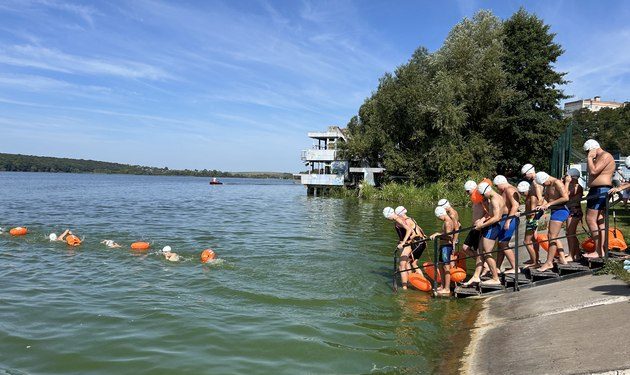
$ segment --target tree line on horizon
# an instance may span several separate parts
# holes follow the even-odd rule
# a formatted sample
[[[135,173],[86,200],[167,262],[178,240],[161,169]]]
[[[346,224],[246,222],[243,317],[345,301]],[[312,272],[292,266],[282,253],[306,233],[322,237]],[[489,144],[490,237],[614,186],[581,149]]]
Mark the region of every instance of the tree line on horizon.
[[[416,184],[457,181],[478,176],[490,176],[495,174],[516,175],[524,163],[533,163],[539,170],[548,169],[552,144],[566,127],[559,105],[560,100],[568,98],[559,87],[566,83],[565,73],[556,71],[554,64],[564,51],[554,40],[555,35],[541,19],[521,8],[508,19],[502,20],[489,11],[480,11],[471,18],[465,18],[452,28],[441,47],[433,53],[420,46],[407,62],[381,77],[377,88],[364,102],[348,124],[350,139],[344,151],[349,159],[367,161],[371,166],[382,165],[390,176],[403,176]]]
[[[200,170],[179,170],[175,169],[141,166],[90,160],[48,157],[14,154],[0,153],[0,171],[19,172],[39,172],[62,173],[92,173],[115,174],[152,175],[177,176],[216,177],[266,178],[275,178],[288,179],[292,178],[292,174],[288,173],[274,172],[227,172],[206,169]]]

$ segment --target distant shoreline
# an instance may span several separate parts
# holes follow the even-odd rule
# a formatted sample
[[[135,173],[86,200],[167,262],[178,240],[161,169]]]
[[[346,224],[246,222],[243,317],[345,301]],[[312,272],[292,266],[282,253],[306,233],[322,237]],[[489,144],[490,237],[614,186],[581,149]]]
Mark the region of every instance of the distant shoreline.
[[[56,173],[101,174],[117,174],[163,176],[224,177],[267,179],[271,178],[280,179],[293,179],[293,174],[282,172],[227,172],[216,170],[192,170],[186,169],[182,170],[134,165],[90,160],[14,154],[0,153],[0,172],[33,172]]]

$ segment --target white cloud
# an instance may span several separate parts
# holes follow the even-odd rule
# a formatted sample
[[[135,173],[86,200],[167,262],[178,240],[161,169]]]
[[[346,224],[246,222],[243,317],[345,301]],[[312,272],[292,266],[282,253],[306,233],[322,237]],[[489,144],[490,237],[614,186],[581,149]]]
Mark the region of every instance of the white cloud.
[[[57,50],[33,45],[15,45],[7,47],[0,48],[0,63],[2,64],[40,69],[73,74],[104,75],[135,79],[142,79],[157,80],[174,78],[162,69],[148,64],[133,61],[114,59],[100,59],[68,54]]]

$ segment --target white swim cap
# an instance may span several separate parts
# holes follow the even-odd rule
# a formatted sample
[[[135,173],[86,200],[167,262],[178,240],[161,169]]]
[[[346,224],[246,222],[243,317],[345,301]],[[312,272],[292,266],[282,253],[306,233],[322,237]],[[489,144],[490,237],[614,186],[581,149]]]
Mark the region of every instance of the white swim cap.
[[[567,172],[567,175],[571,176],[573,178],[579,178],[581,177],[581,173],[578,169],[574,168],[570,168]]]
[[[394,209],[393,209],[390,207],[385,207],[383,210],[383,216],[388,219],[392,217],[395,213]]]
[[[525,193],[529,191],[530,187],[530,183],[526,181],[521,181],[517,186],[517,190],[521,193]]]
[[[447,214],[446,211],[447,210],[443,207],[439,206],[435,208],[434,212],[436,217],[440,218],[441,217]]]
[[[406,208],[402,206],[398,206],[394,211],[396,215],[400,215],[408,213]]]
[[[536,175],[535,180],[537,184],[542,185],[548,180],[550,176],[545,172],[541,171],[542,172],[537,172]]]
[[[170,246],[165,246],[164,248],[163,246],[162,252],[164,253],[171,252],[171,250],[172,250]]]
[[[478,183],[477,189],[480,194],[485,195],[485,194],[490,187],[490,185],[486,182],[482,181],[479,185]]]
[[[501,175],[497,175],[493,180],[493,183],[496,185],[507,184],[508,182],[505,176]]]
[[[57,239],[57,235],[55,233],[51,233],[49,236],[49,239],[52,243],[52,241],[56,241]]]
[[[524,175],[528,174],[529,173],[536,173],[533,165],[528,163],[529,164],[525,164],[521,169],[521,174]]]
[[[473,191],[477,186],[476,182],[472,180],[468,180],[464,185],[464,189],[467,191]]]
[[[625,164],[627,168],[630,168],[630,156],[628,156],[625,160]]]
[[[586,151],[590,151],[594,149],[600,148],[600,146],[598,142],[592,139],[590,139],[586,141],[583,146],[585,152]]]
[[[446,199],[440,199],[437,204],[439,207],[450,208],[451,206],[448,200]]]

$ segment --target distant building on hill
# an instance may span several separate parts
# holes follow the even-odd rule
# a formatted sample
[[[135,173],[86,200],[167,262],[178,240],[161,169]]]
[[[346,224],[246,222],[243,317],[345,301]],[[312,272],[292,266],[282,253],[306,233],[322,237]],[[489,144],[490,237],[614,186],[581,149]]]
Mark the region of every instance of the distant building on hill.
[[[582,99],[570,102],[565,102],[564,107],[563,114],[565,118],[572,116],[573,112],[580,110],[584,108],[588,109],[593,112],[596,112],[603,108],[618,108],[623,107],[626,103],[610,101],[602,101],[600,96],[596,96],[592,99]]]

